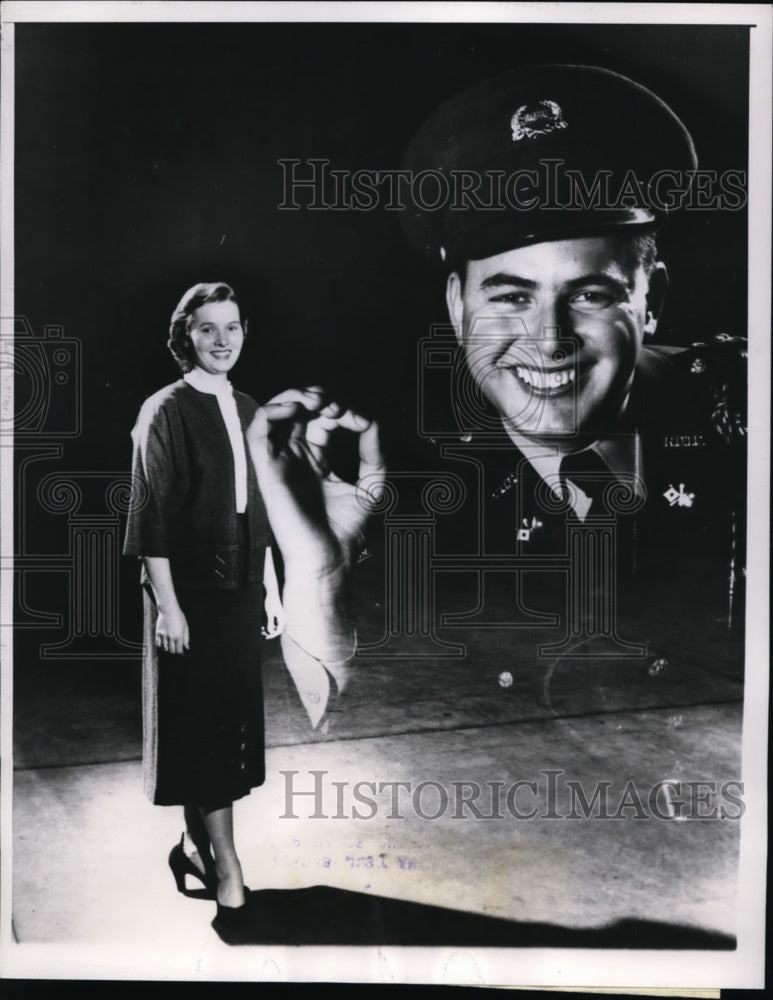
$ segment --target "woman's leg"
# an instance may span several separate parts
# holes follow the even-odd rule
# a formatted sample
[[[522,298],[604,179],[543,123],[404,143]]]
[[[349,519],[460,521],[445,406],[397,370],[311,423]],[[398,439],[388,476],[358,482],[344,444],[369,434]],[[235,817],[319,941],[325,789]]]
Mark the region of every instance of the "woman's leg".
[[[210,839],[199,807],[194,805],[186,805],[184,809],[185,829],[185,838],[184,849],[186,854],[195,865],[204,873],[210,872],[215,868],[212,857]]]
[[[235,848],[233,833],[233,807],[231,803],[226,807],[211,809],[200,807],[201,817],[212,846],[218,883],[217,894],[217,903],[229,907],[240,907],[245,901],[243,880],[241,866]]]

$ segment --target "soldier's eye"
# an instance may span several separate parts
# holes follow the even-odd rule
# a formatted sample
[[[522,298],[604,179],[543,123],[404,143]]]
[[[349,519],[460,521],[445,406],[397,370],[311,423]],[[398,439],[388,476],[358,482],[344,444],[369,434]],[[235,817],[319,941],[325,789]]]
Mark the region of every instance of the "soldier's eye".
[[[578,293],[572,297],[571,304],[575,309],[583,311],[595,311],[605,308],[616,301],[616,296],[607,290],[589,289]]]
[[[489,301],[496,302],[503,302],[509,304],[521,306],[528,305],[531,300],[528,292],[518,291],[514,291],[492,297]]]

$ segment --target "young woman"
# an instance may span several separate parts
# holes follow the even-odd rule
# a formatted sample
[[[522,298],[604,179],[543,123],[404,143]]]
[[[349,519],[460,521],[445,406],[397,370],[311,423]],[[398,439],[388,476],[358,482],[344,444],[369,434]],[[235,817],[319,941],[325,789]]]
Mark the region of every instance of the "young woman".
[[[233,389],[228,376],[239,358],[245,334],[235,293],[227,284],[197,284],[185,293],[172,316],[168,345],[183,373],[182,379],[158,391],[144,403],[133,431],[135,500],[129,518],[124,552],[142,558],[145,630],[143,685],[145,791],[154,804],[184,806],[185,833],[168,858],[178,889],[185,892],[185,874],[195,875],[206,888],[202,895],[217,899],[221,918],[243,906],[245,890],[233,835],[232,804],[264,781],[264,732],[260,656],[264,585],[269,636],[280,631],[281,608],[268,539],[268,520],[244,434],[259,408],[252,398]]]
[[[143,684],[145,789],[152,803],[184,807],[185,833],[168,858],[178,889],[185,892],[185,875],[197,876],[205,888],[199,895],[216,899],[218,928],[242,928],[246,911],[244,882],[233,836],[233,803],[265,780],[262,688],[259,668],[263,593],[264,588],[268,635],[282,634],[283,657],[313,726],[321,724],[329,698],[344,686],[356,641],[346,598],[348,576],[369,513],[378,499],[385,475],[375,423],[327,399],[319,387],[286,390],[261,408],[248,396],[233,389],[227,377],[241,353],[245,333],[233,289],[220,283],[196,285],[185,293],[173,315],[168,344],[183,373],[182,379],[160,390],[144,403],[133,431],[133,497],[123,552],[141,558],[145,621]],[[325,457],[330,436],[341,429],[359,436],[360,466],[358,484],[345,483],[331,472]],[[284,625],[269,543],[269,523],[284,563]]]

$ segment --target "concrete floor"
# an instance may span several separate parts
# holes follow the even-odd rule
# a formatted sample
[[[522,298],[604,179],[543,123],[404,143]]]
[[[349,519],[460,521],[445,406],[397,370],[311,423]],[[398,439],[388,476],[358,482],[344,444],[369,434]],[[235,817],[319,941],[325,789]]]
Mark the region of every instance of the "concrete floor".
[[[266,645],[267,784],[236,805],[237,840],[251,897],[250,948],[231,948],[211,927],[215,904],[176,893],[166,858],[181,832],[180,809],[152,807],[141,794],[138,665],[50,665],[31,660],[16,684],[13,819],[13,927],[15,960],[57,968],[62,978],[313,978],[506,983],[563,981],[549,949],[584,949],[570,954],[608,956],[586,968],[587,981],[619,986],[636,966],[636,982],[667,985],[663,952],[654,968],[645,948],[671,950],[685,986],[684,955],[696,956],[692,985],[715,985],[702,971],[735,947],[739,840],[738,805],[720,791],[725,783],[741,780],[742,679],[733,643],[715,645],[710,659],[674,649],[668,664],[567,658],[550,663],[533,658],[533,637],[508,635],[506,644],[489,633],[472,635],[467,658],[435,660],[364,659],[326,734],[312,734],[273,644]],[[680,782],[684,801],[688,781],[713,784],[707,799],[680,808],[665,791],[650,801],[650,790],[662,781]],[[287,949],[295,945],[434,945],[433,949],[354,949],[358,959],[326,966],[329,948]],[[571,783],[578,782],[588,803],[599,786],[607,788],[607,816],[597,805],[572,810]],[[388,788],[359,787],[373,807],[355,798],[356,783],[411,782],[411,790]],[[479,786],[478,813],[456,800]],[[503,667],[514,673],[510,687],[498,683]],[[518,780],[523,783],[512,800],[505,796]]]

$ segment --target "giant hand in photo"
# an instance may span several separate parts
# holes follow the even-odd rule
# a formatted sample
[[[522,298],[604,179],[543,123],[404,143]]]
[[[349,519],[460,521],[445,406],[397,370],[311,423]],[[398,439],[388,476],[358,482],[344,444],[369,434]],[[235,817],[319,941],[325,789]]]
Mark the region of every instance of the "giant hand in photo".
[[[347,575],[361,545],[364,528],[385,476],[376,423],[325,398],[322,389],[293,389],[280,393],[259,410],[246,435],[274,537],[281,552],[285,569],[284,603],[286,622],[282,643],[285,661],[314,727],[325,713],[330,693],[330,675],[341,692],[348,678],[347,662],[355,652],[355,636],[346,597]],[[344,431],[359,435],[359,469],[357,483],[346,482],[331,471],[328,460],[328,447],[332,434]]]

